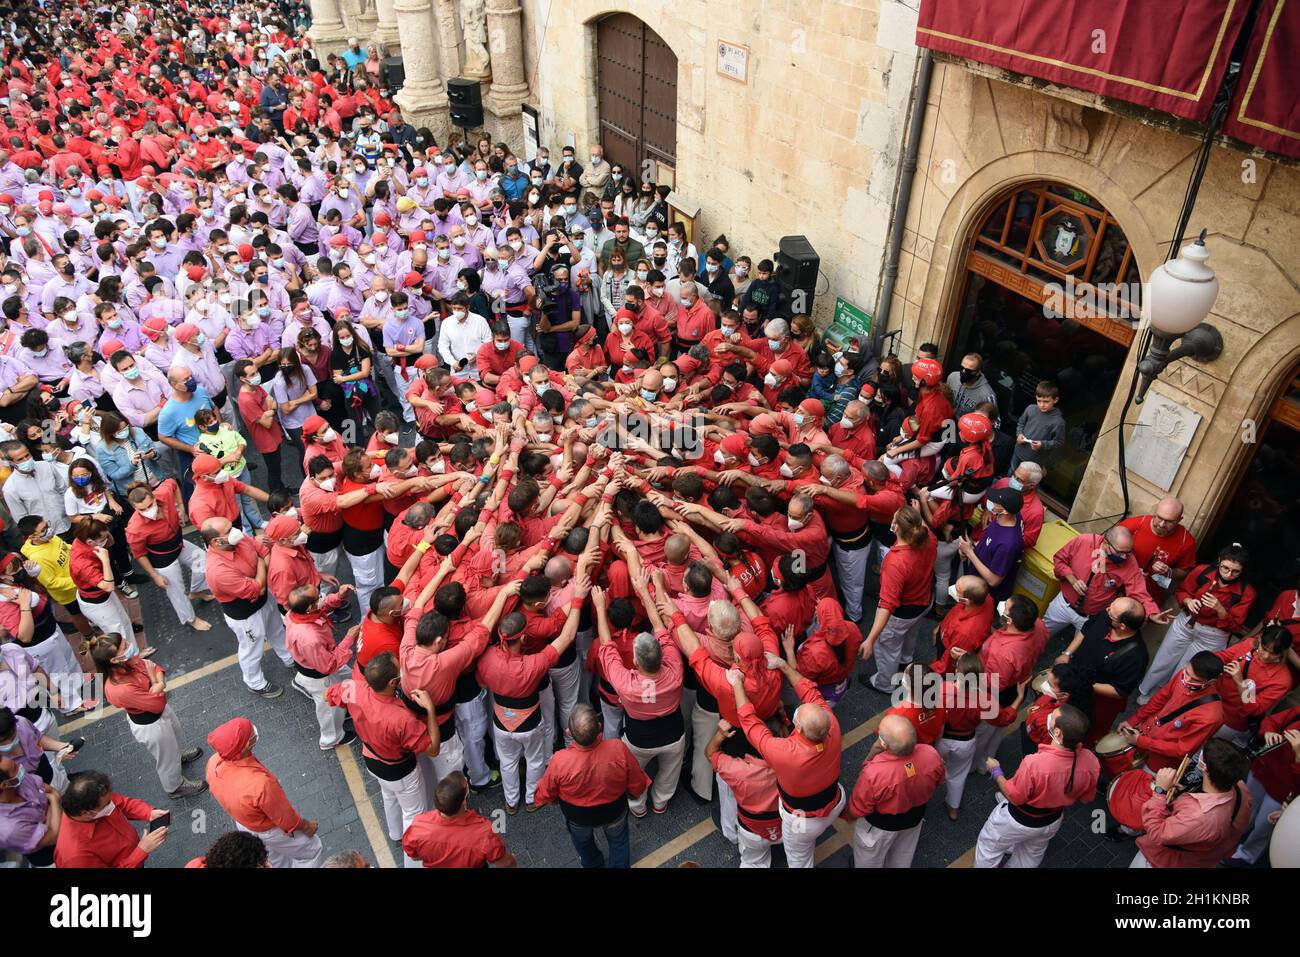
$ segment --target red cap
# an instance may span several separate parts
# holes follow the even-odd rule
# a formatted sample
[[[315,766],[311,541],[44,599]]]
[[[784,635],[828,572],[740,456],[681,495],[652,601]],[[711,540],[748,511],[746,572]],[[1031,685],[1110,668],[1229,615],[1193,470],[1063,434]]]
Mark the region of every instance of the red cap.
[[[181,343],[185,343],[190,341],[198,335],[201,330],[198,326],[192,323],[186,322],[177,326],[174,334],[177,341]]]
[[[312,415],[303,424],[303,435],[308,436],[313,436],[325,428],[328,424],[324,418],[319,415]]]
[[[403,288],[408,288],[420,285],[423,281],[423,277],[420,272],[412,270],[404,277],[401,284]]]
[[[152,340],[157,339],[162,332],[167,328],[167,323],[165,319],[160,316],[153,316],[142,325],[142,331],[146,336]]]
[[[210,746],[223,760],[233,760],[240,757],[253,739],[254,733],[253,723],[248,719],[241,717],[226,722],[210,732],[207,739]]]
[[[820,418],[825,415],[825,408],[823,404],[820,400],[811,398],[803,400],[797,407],[806,414],[815,417]]]
[[[252,260],[255,254],[253,247],[249,244],[245,243],[240,245],[237,249],[242,261],[246,263]]]
[[[381,244],[386,246],[388,242],[388,238],[386,232],[380,231],[376,231],[372,233],[370,242],[372,246],[377,246]]]
[[[104,194],[99,189],[91,189],[85,193],[84,199],[90,202],[99,201],[104,198]],[[0,196],[0,201],[3,201],[3,196]]]
[[[285,539],[291,536],[296,536],[300,529],[302,524],[298,519],[285,515],[277,515],[265,527],[265,532],[268,539],[272,541],[277,541]]]
[[[54,195],[52,191],[48,189],[43,189],[38,194],[38,200],[43,202],[47,201],[53,203]]]
[[[414,367],[419,370],[426,370],[434,367],[438,365],[438,357],[432,354],[423,354],[414,362]]]
[[[616,325],[620,319],[627,319],[635,324],[637,318],[637,314],[626,308],[621,308],[616,312],[615,319]]]
[[[186,273],[187,277],[193,282],[199,282],[206,276],[206,269],[204,266],[195,264],[188,267]]]
[[[53,210],[53,203],[49,200],[41,200],[38,204],[38,210],[41,215],[47,216],[51,214]]]
[[[66,203],[61,202],[53,204],[53,211],[55,215],[66,216],[72,215],[73,211],[70,205]]]
[[[742,433],[732,433],[722,440],[721,447],[723,450],[731,455],[738,457],[746,454],[748,447],[748,438]]]
[[[732,644],[733,651],[739,659],[753,661],[760,661],[764,659],[764,648],[761,640],[754,634],[750,632],[742,632],[735,637]]]
[[[526,374],[532,370],[538,363],[537,357],[532,355],[526,355],[519,358],[519,367],[521,372]]]
[[[195,476],[205,476],[214,473],[219,469],[221,464],[218,459],[211,455],[205,454],[201,454],[194,457],[192,464],[192,471]]]
[[[374,219],[375,225],[384,227],[391,226],[392,222],[391,215],[386,211],[381,211],[375,214]]]
[[[11,205],[11,206],[16,204],[15,197],[8,193],[0,193],[0,204]]]
[[[420,230],[416,230],[410,234],[409,239],[412,244],[420,242],[426,242],[426,235],[424,231]]]
[[[770,365],[770,372],[779,378],[785,378],[789,376],[793,369],[791,362],[785,359],[777,359]]]
[[[103,355],[111,357],[115,353],[124,349],[124,343],[116,339],[105,339],[100,341],[100,350]]]
[[[347,237],[341,233],[338,233],[331,237],[328,244],[332,247],[347,247],[349,244]]]

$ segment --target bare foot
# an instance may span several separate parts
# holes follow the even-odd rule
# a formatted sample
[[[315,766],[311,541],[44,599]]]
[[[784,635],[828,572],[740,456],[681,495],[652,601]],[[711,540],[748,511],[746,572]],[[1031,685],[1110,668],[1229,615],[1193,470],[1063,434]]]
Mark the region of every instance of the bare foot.
[[[948,816],[951,821],[957,821],[959,816],[959,809],[950,806],[946,808]]]
[[[151,646],[150,647],[144,648],[139,651],[139,656],[142,658],[147,658],[153,655],[157,649]]]
[[[190,627],[194,630],[200,632],[205,632],[211,630],[212,625],[206,621],[200,618],[196,618],[190,623]]]

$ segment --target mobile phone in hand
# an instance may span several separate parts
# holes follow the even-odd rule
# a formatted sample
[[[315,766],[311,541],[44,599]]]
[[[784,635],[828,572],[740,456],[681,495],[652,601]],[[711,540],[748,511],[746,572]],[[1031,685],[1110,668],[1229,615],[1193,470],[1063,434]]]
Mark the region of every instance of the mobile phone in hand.
[[[172,818],[171,812],[169,810],[160,816],[148,822],[147,828],[147,832],[152,832],[170,826]]]

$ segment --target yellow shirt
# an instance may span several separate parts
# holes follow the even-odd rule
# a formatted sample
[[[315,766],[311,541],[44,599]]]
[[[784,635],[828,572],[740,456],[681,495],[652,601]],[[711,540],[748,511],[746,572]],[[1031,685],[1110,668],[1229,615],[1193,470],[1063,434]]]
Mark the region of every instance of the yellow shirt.
[[[28,541],[22,545],[21,550],[23,555],[39,564],[41,568],[38,579],[54,600],[60,604],[66,605],[76,600],[77,591],[69,572],[70,545],[58,536],[54,536],[48,541],[39,545],[35,545]]]
[[[218,458],[237,451],[243,441],[241,436],[227,425],[223,423],[216,433],[201,432],[197,445],[200,449]],[[246,467],[246,459],[242,457],[235,462],[222,466],[227,473],[234,477],[241,475]]]

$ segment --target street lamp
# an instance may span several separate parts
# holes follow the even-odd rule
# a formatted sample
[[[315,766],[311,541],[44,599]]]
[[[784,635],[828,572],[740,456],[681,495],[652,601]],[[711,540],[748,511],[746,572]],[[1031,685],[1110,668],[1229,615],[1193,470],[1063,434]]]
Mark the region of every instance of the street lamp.
[[[1197,241],[1182,248],[1178,256],[1157,267],[1150,276],[1143,298],[1143,312],[1151,327],[1151,340],[1147,354],[1136,363],[1140,380],[1135,402],[1141,404],[1152,382],[1173,362],[1189,357],[1203,363],[1216,359],[1223,352],[1223,340],[1219,330],[1203,321],[1209,314],[1218,295],[1219,285],[1213,269],[1207,263],[1209,253],[1204,241],[1206,233],[1203,229]]]

